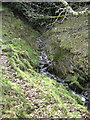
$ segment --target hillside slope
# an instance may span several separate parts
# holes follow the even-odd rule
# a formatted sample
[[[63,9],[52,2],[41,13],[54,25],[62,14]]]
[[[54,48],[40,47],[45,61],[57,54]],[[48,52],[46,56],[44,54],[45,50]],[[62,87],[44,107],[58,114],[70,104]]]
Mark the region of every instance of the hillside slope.
[[[49,117],[58,118],[89,118],[90,116],[87,110],[82,104],[82,103],[81,99],[77,96],[67,91],[65,87],[60,83],[58,83],[55,81],[45,76],[38,73],[36,68],[38,67],[38,53],[35,46],[35,41],[38,36],[38,32],[34,31],[30,26],[24,24],[20,19],[15,17],[12,12],[8,9],[4,8],[5,10],[3,11],[2,18],[3,22],[2,27],[2,32],[3,34],[0,46],[2,46],[2,51],[0,55],[1,66],[2,74],[0,74],[0,79],[2,83],[2,94],[1,92],[2,100],[2,118],[33,118],[31,117],[38,118],[51,118]]]
[[[49,30],[43,34],[44,38],[44,42],[46,43],[46,50],[48,55],[51,60],[53,65],[54,73],[63,79],[68,83],[72,90],[73,89],[75,91],[81,92],[84,88],[85,87],[85,83],[89,82],[89,73],[88,68],[89,64],[88,59],[88,40],[89,42],[88,31],[89,27],[88,26],[88,17],[81,16],[79,17],[68,17],[66,21],[65,19],[62,24],[58,23],[57,23]],[[50,71],[53,72],[53,70]]]

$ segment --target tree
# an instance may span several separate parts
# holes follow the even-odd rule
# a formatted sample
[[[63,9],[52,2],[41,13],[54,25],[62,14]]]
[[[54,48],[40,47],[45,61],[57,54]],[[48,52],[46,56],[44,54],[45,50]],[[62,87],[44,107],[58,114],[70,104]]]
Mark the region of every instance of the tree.
[[[81,11],[77,12],[73,10],[65,0],[58,0],[65,6],[64,10],[65,8],[66,12],[74,16],[84,16],[82,15],[87,16],[90,14],[90,12],[88,10],[88,8],[87,8],[83,11]]]
[[[33,26],[31,26],[35,28],[37,27],[38,29],[38,26],[42,27],[49,24],[50,25],[54,24],[59,18],[61,18],[60,22],[61,22],[66,18],[68,17],[66,16],[89,16],[90,14],[90,10],[89,12],[87,7],[84,11],[80,11],[76,12],[76,8],[74,11],[73,9],[73,5],[79,7],[78,4],[79,3],[72,3],[72,6],[71,3],[67,4],[69,3],[65,1],[67,0],[59,0],[59,2],[13,2],[9,3],[11,2],[3,3],[4,4],[5,4],[13,10],[13,12],[17,13],[18,14],[19,12],[19,15],[23,15],[25,19],[26,18]],[[86,4],[85,2],[83,5],[80,6],[82,6]]]

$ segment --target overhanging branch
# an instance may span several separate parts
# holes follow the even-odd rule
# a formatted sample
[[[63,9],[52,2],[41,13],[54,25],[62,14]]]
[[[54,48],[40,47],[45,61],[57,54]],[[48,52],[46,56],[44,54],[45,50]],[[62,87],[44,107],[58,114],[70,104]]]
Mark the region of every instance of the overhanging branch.
[[[84,11],[79,11],[77,12],[73,10],[65,0],[59,0],[65,7],[66,8],[66,12],[72,15],[73,16],[89,16],[90,14],[90,10],[89,12],[87,7]]]

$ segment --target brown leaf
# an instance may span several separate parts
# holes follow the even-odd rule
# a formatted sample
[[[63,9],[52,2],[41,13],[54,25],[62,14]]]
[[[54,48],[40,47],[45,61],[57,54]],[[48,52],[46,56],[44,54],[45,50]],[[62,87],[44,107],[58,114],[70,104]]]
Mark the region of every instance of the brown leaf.
[[[13,117],[14,115],[14,113],[12,112],[10,112],[10,116]]]

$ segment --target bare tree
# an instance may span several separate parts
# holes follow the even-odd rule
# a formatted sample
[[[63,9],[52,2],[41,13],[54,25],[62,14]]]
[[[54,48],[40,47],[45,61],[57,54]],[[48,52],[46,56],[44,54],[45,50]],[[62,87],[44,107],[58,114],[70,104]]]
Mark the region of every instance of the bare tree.
[[[90,10],[89,12],[87,7],[84,11],[79,11],[77,12],[72,9],[66,1],[67,0],[58,0],[66,7],[62,8],[67,11],[66,12],[74,16],[88,16],[90,14]]]

